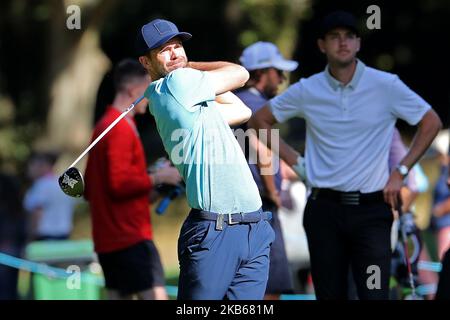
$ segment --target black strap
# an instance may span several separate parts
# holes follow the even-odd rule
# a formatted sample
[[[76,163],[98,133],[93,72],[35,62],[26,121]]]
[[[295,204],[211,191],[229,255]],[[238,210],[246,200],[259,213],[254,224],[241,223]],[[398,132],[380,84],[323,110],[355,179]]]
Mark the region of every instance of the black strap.
[[[335,190],[323,188],[312,188],[311,197],[313,200],[322,198],[326,199],[331,200],[340,204],[347,205],[354,205],[371,204],[384,203],[384,197],[382,191],[378,191],[370,193],[362,193],[358,191],[352,192],[343,192]]]

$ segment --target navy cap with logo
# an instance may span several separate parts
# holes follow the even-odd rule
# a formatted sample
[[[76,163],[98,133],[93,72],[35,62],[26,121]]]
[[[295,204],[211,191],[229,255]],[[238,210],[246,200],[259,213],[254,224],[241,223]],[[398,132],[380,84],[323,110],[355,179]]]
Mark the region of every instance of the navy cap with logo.
[[[347,28],[354,32],[359,37],[359,32],[357,26],[356,19],[351,13],[344,11],[336,11],[327,15],[323,20],[320,28],[319,37],[322,38],[330,31],[335,28],[342,27]]]
[[[182,41],[189,40],[192,36],[190,33],[184,32],[180,32],[175,24],[167,20],[161,19],[155,19],[146,24],[142,27],[138,33],[137,37],[136,46],[137,53],[140,55],[145,55],[149,51],[162,45],[175,37],[180,37]]]

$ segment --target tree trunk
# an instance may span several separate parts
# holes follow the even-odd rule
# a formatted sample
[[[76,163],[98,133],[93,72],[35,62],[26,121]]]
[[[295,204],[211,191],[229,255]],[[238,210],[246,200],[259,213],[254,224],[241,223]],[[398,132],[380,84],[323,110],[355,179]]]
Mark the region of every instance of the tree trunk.
[[[48,71],[49,106],[47,118],[46,131],[43,137],[37,140],[35,147],[56,149],[61,152],[61,157],[57,168],[62,170],[69,165],[78,154],[89,144],[92,130],[92,121],[98,89],[103,77],[110,67],[110,61],[100,48],[100,29],[108,13],[117,5],[117,1],[106,0],[93,2],[85,1],[79,1],[81,12],[81,30],[70,30],[66,28],[66,20],[69,16],[60,1],[53,1],[51,11],[54,15],[50,32],[51,38],[49,52]]]

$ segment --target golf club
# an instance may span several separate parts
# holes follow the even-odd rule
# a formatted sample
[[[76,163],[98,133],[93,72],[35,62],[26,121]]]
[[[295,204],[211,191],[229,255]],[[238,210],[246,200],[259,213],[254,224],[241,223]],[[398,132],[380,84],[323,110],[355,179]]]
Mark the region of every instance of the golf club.
[[[410,287],[411,289],[411,294],[406,297],[405,296],[405,300],[423,300],[416,292],[416,288],[414,278],[413,271],[412,273],[411,261],[408,250],[408,243],[407,230],[406,232],[407,225],[405,222],[404,217],[401,206],[401,201],[397,209],[399,216],[401,220],[400,225],[400,230],[403,244],[404,248],[404,255],[407,268],[408,275]]]
[[[65,171],[59,178],[58,180],[60,187],[65,194],[72,197],[81,197],[84,192],[84,180],[81,173],[75,166],[106,134],[121,120],[138,104],[145,98],[142,96],[137,99],[126,109],[89,145],[86,149]]]

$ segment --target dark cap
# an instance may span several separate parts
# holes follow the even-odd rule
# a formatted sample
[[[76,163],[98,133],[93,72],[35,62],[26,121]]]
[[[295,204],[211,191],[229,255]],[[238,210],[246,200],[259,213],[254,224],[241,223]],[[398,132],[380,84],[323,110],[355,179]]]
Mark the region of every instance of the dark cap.
[[[323,39],[324,35],[333,29],[340,27],[348,28],[352,31],[357,35],[359,34],[357,27],[356,19],[351,13],[344,11],[335,11],[326,16],[323,20],[321,25],[319,37]]]
[[[189,39],[193,36],[189,33],[185,32],[180,32],[175,24],[169,21],[161,19],[155,19],[148,23],[143,26],[138,33],[137,37],[136,48],[138,55],[145,55],[148,51],[158,47],[162,45],[173,38],[179,36],[183,42],[184,41]]]

